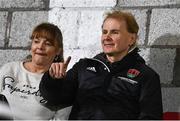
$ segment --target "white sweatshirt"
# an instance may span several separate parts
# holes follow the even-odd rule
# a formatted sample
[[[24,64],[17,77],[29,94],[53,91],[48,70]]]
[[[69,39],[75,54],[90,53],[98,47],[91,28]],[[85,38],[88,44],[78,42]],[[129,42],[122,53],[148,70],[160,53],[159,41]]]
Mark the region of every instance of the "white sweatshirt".
[[[44,120],[52,119],[54,117],[55,113],[56,115],[60,115],[62,117],[55,116],[58,119],[66,120],[69,114],[70,109],[71,107],[66,108],[65,111],[58,111],[62,113],[57,113],[54,111],[52,111],[46,107],[45,106],[46,101],[44,100],[40,94],[39,89],[39,85],[41,78],[43,74],[33,73],[26,70],[23,65],[23,62],[10,62],[1,67],[0,72],[0,93],[4,94],[6,97],[8,101],[13,114],[14,119],[37,120],[37,119]]]

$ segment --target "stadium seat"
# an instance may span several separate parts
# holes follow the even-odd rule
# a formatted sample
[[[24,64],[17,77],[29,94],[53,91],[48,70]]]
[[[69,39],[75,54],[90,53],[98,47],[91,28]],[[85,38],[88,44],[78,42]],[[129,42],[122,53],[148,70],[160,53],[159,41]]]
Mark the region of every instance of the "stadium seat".
[[[164,112],[163,115],[163,120],[180,120],[180,112]]]

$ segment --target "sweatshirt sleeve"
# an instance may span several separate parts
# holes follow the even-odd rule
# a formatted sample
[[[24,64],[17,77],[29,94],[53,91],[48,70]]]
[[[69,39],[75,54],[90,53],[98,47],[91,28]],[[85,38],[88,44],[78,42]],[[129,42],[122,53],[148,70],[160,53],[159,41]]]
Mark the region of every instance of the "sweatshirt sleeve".
[[[40,90],[40,92],[44,99],[47,100],[49,105],[68,105],[66,106],[72,105],[75,99],[77,90],[78,76],[78,64],[75,64],[72,69],[70,69],[67,73],[66,77],[62,79],[56,79],[52,78],[49,74],[49,72],[46,72],[43,76],[41,80],[39,88]]]
[[[4,78],[6,75],[10,75],[12,70],[11,69],[11,64],[7,63],[8,64],[4,64],[4,65],[0,67],[0,94],[3,90],[4,86]]]
[[[1,66],[0,71],[0,94],[2,92],[3,86],[3,70]]]
[[[148,76],[143,81],[141,89],[140,102],[140,114],[139,119],[145,119],[143,120],[152,119],[161,120],[162,118],[163,111],[162,106],[162,100],[161,89],[159,75],[154,72],[150,72],[152,71],[148,72]]]

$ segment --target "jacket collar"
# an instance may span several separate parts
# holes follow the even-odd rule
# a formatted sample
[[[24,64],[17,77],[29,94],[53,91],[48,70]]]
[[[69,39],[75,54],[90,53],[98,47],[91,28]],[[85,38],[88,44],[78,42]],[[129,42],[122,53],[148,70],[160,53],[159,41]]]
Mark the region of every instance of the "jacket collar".
[[[95,56],[94,58],[95,58],[105,63],[111,70],[112,71],[114,72],[123,70],[127,68],[130,68],[137,63],[142,63],[144,64],[145,62],[143,58],[138,54],[139,50],[140,49],[136,48],[135,49],[126,55],[122,60],[112,63],[111,63],[108,61],[106,56],[105,53],[101,53]]]

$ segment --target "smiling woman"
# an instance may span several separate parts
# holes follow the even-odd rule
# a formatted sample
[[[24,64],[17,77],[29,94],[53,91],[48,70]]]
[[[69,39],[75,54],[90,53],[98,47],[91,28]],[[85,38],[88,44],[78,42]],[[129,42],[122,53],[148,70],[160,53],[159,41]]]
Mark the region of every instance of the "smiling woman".
[[[42,23],[35,27],[30,38],[32,39],[30,52],[31,54],[31,59],[23,61],[13,62],[8,63],[1,67],[0,72],[0,93],[6,96],[7,99],[9,103],[9,105],[12,111],[13,117],[14,119],[33,120],[41,119],[42,120],[47,120],[53,118],[56,113],[57,108],[50,107],[46,107],[46,105],[47,101],[43,99],[40,93],[39,92],[39,84],[42,76],[49,68],[53,62],[59,61],[63,61],[63,39],[61,31],[56,25],[49,23]],[[61,119],[61,117],[58,118]]]

